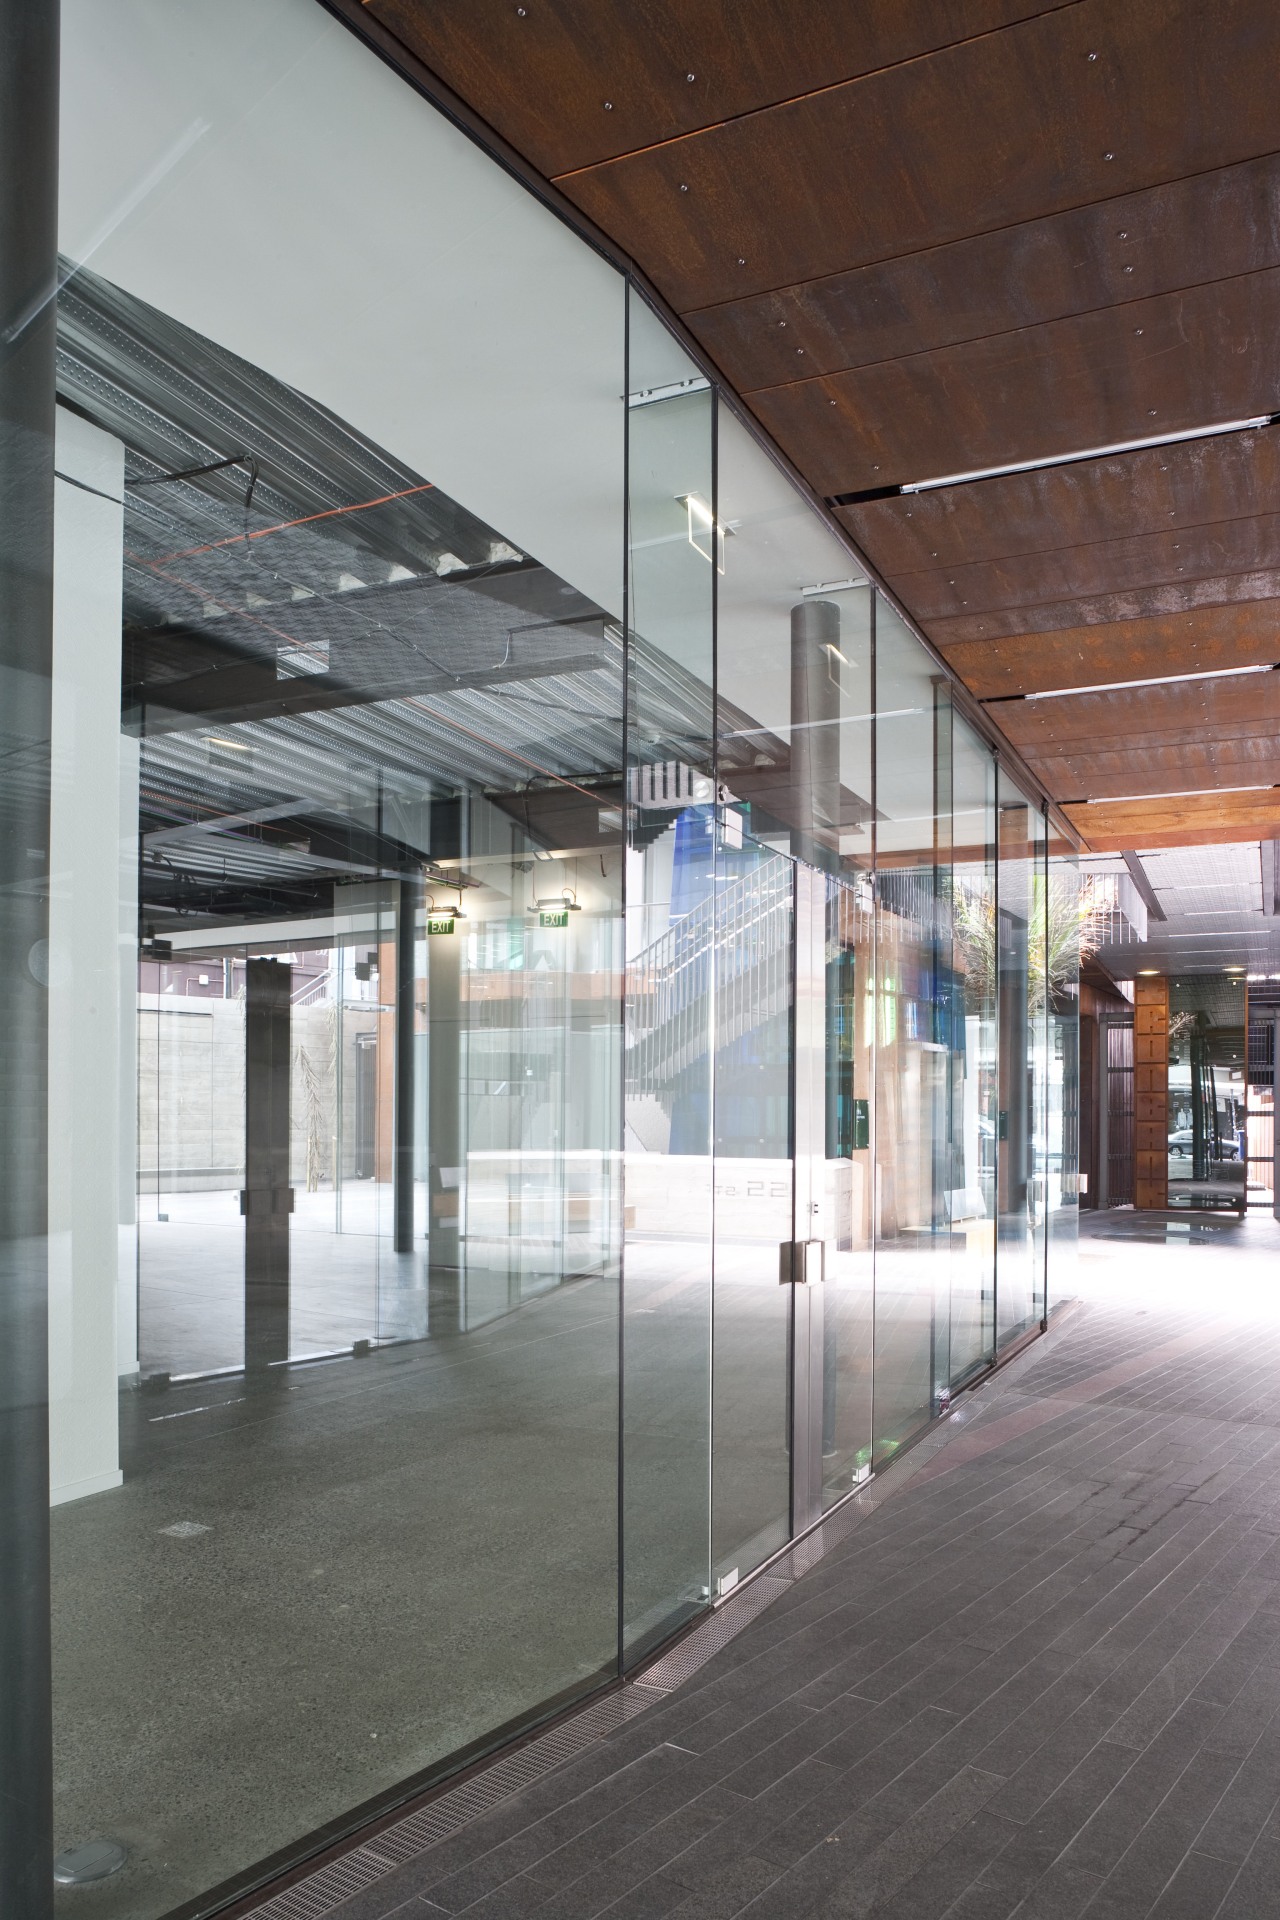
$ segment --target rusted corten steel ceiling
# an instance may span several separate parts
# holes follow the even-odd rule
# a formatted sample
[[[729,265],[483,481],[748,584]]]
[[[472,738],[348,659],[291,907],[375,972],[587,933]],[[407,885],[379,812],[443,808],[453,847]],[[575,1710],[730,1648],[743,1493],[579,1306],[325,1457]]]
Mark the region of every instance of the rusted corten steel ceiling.
[[[1280,677],[1237,671],[1280,664],[1280,426],[1203,430],[1280,413],[1280,3],[1269,0],[749,0],[366,0],[376,19],[637,262],[885,579],[1095,849],[1221,841],[1280,834]],[[904,485],[1026,463],[1033,470],[902,493]],[[1175,433],[1202,435],[1178,443],[1044,463]]]

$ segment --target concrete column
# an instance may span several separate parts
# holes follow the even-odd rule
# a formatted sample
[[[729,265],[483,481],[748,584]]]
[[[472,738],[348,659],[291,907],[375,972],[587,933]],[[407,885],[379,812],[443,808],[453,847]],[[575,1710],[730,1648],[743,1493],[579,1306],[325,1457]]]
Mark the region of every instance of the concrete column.
[[[1137,1210],[1162,1210],[1168,1207],[1168,1109],[1169,981],[1161,975],[1136,978],[1134,990],[1134,1108],[1135,1138],[1134,1197]]]
[[[840,798],[840,709],[839,662],[830,649],[840,647],[840,609],[832,602],[813,599],[793,607],[791,615],[791,734],[792,854],[813,861],[818,846],[832,852],[838,845]]]
[[[120,1485],[118,1438],[118,1316],[120,1177],[116,1146],[121,1117],[121,853],[118,805],[121,778],[120,691],[124,452],[120,441],[61,407],[57,413],[55,517],[53,743],[50,838],[49,1014],[50,1497],[56,1504]]]

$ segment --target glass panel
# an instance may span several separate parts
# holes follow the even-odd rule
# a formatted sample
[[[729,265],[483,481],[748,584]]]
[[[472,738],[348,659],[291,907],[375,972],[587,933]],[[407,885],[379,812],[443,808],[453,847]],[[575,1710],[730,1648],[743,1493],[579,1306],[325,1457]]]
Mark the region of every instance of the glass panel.
[[[794,1236],[825,1240],[821,1436],[825,1501],[846,1492],[869,1463],[872,1299],[870,1241],[872,927],[871,896],[871,593],[850,556],[733,416],[721,410],[719,433],[719,513],[724,526],[723,572],[718,577],[718,775],[723,795],[727,902],[731,901],[737,839],[793,856],[848,881],[827,890],[825,942],[819,937],[817,966],[826,976],[804,985],[824,1005],[828,1074],[815,1096],[824,1109],[806,1118],[805,1137],[820,1143],[798,1174]],[[775,1245],[772,1305],[761,1291],[758,1310],[770,1333],[757,1344],[756,1417],[761,1453],[777,1441],[765,1412],[785,1379],[790,1301],[777,1283]],[[739,1254],[744,1221],[735,1215],[723,1165],[718,1180],[717,1242]],[[762,1274],[765,1242],[793,1238],[793,1224],[780,1213],[758,1232]],[[729,1328],[728,1299],[717,1286],[717,1348]],[[717,1419],[717,1460],[729,1447],[728,1432]],[[741,1061],[733,1065],[735,1101],[740,1097]],[[722,1557],[739,1553],[731,1532]],[[776,1499],[784,1505],[779,1464]]]
[[[139,1364],[147,1378],[205,1373],[242,1364],[244,1345],[243,1227],[238,1196],[244,1185],[244,966],[198,949],[189,956],[166,961],[145,958],[138,964],[137,1045],[137,1332]]]
[[[1031,1139],[1028,1215],[1033,1247],[1033,1320],[1044,1320],[1048,1258],[1050,1193],[1048,1127],[1050,1074],[1049,1061],[1049,987],[1047,830],[1043,805],[1033,805],[1030,811],[1031,909],[1029,919],[1028,976]]]
[[[715,1248],[713,1410],[712,1569],[718,1588],[746,1574],[788,1538],[790,1501],[789,1408],[786,1363],[790,1289],[779,1285],[779,1248],[793,1237],[791,1022],[794,993],[793,922],[793,865],[748,837],[739,845],[721,843],[716,881]]]
[[[1089,938],[1092,895],[1081,883],[1078,854],[1050,827],[1047,868],[1046,979],[1049,1029],[1047,1051],[1047,1196],[1048,1237],[1046,1306],[1073,1295],[1079,1220],[1080,1127],[1080,1004],[1079,977],[1082,946]]]
[[[932,1417],[936,1392],[947,1388],[951,1233],[947,1212],[950,1181],[951,1020],[949,696],[937,665],[882,598],[876,609],[876,810],[877,974],[875,1280],[875,1451],[883,1461]]]
[[[1195,975],[1169,980],[1169,1072],[1168,1095],[1169,1206],[1244,1209],[1247,1137],[1245,1070],[1245,981],[1243,976]]]
[[[617,1673],[623,812],[624,280],[318,7],[159,9],[139,0],[70,0],[64,12],[62,391],[57,589],[68,618],[61,678],[81,698],[65,826],[92,867],[104,1027],[91,1084],[62,1062],[62,1098],[81,1104],[81,1247],[53,1343],[53,1457],[58,1845],[119,1835],[129,1863],[90,1897],[105,1920],[150,1920],[379,1803]],[[423,225],[420,181],[448,180]]]
[[[999,847],[997,950],[1000,1050],[997,1175],[998,1235],[997,1260],[997,1346],[1004,1346],[1040,1318],[1043,1286],[1043,1259],[1033,1175],[1033,1160],[1037,1107],[1036,1048],[1043,1021],[1042,861],[1043,823],[1039,810],[1001,770],[998,783]]]
[[[637,1657],[709,1597],[711,1393],[712,1041],[714,922],[714,791],[711,779],[712,614],[715,572],[704,537],[712,502],[712,397],[693,363],[634,291],[630,296],[628,433],[631,637],[628,746],[626,1154],[624,1368],[624,1627],[628,1657]]]
[[[828,878],[826,944],[826,1075],[824,1224],[826,1233],[826,1278],[824,1287],[822,1461],[823,1504],[828,1507],[868,1476],[871,1462],[874,1294],[871,1237],[872,1198],[871,1143],[875,997],[873,896],[869,876],[862,874],[850,885]]]
[[[953,863],[951,898],[953,927],[954,1013],[951,1041],[951,1170],[946,1203],[952,1231],[950,1335],[950,1377],[954,1388],[994,1354],[997,1101],[995,762],[990,750],[959,715],[953,715],[951,734]]]

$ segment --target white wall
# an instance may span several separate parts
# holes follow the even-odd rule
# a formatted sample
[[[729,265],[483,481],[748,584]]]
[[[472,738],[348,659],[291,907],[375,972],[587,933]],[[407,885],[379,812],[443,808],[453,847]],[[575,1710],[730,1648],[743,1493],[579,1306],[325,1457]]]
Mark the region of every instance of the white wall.
[[[621,613],[624,377],[624,280],[312,0],[64,0],[60,244],[63,252],[322,403],[616,615]]]
[[[123,447],[110,436],[60,407],[57,416],[55,522],[49,986],[50,1479],[55,1504],[120,1485],[117,1406],[117,1295],[121,1172],[117,1156],[121,1115],[121,850],[119,817]]]

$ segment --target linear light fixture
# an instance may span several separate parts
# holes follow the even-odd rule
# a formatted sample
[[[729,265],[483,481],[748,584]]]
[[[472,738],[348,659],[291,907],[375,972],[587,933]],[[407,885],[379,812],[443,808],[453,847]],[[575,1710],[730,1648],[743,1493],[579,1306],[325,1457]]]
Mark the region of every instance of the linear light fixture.
[[[1027,701],[1038,701],[1070,696],[1214,679],[1221,677],[1234,677],[1273,671],[1277,669],[1271,662],[1232,668],[1206,670],[1183,674],[1166,675],[1115,682],[1100,683],[1029,693],[1022,697]]]
[[[1186,797],[1215,797],[1241,793],[1274,790],[1272,783],[1261,783],[1250,785],[1224,788],[1184,790],[1117,796],[1100,796],[1088,798],[1084,804],[1095,805],[1114,805],[1147,800],[1167,800]]]
[[[841,580],[815,584],[802,587],[802,597],[813,597],[869,587],[870,581],[864,576],[856,576]]]
[[[1269,414],[1160,435],[1150,436],[1046,457],[941,476],[902,485],[899,490],[904,496],[958,484],[1050,468],[1133,451],[1183,443],[1233,432],[1259,428],[1272,424],[1277,416]]]

